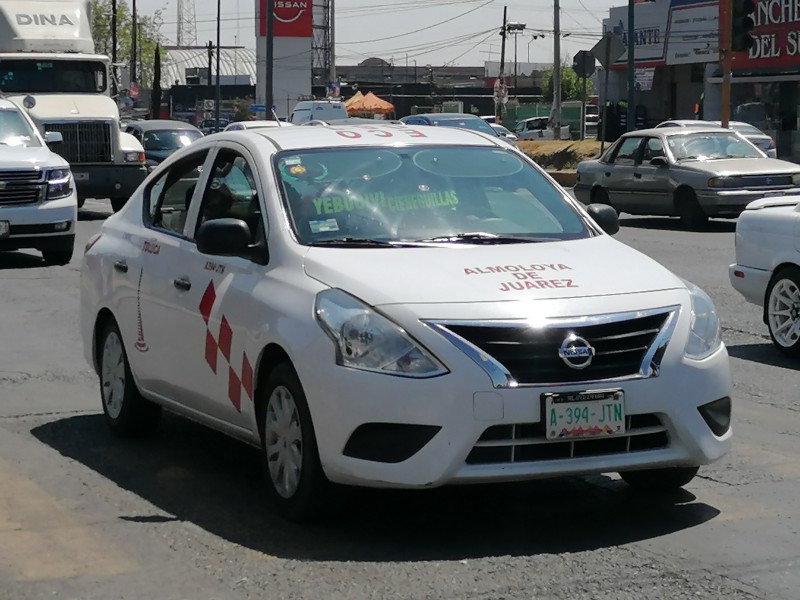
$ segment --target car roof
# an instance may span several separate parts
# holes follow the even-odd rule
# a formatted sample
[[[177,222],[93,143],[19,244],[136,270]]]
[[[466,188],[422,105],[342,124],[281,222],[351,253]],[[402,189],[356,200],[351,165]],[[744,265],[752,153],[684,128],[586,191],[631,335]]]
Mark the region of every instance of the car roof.
[[[665,127],[637,130],[625,133],[622,137],[651,136],[664,136],[687,135],[693,135],[699,133],[719,133],[722,128],[711,125],[707,126],[694,128],[678,127]]]
[[[170,129],[176,129],[199,130],[193,125],[186,122],[175,120],[145,120],[141,121],[132,121],[128,123],[128,127],[134,127],[144,131]]]
[[[469,119],[482,120],[480,116],[464,113],[421,113],[423,114],[410,115],[406,118],[420,117],[432,120],[460,120]]]
[[[340,147],[372,147],[386,145],[404,146],[411,145],[431,146],[436,145],[464,145],[468,146],[507,147],[504,143],[497,141],[478,132],[459,128],[438,128],[426,126],[422,130],[413,125],[396,124],[384,125],[364,125],[356,124],[347,126],[271,128],[224,132],[207,138],[219,140],[223,138],[241,142],[247,139],[262,138],[264,142],[271,143],[276,150],[298,150]],[[376,130],[380,130],[381,135],[375,135]],[[384,135],[390,132],[391,136]]]

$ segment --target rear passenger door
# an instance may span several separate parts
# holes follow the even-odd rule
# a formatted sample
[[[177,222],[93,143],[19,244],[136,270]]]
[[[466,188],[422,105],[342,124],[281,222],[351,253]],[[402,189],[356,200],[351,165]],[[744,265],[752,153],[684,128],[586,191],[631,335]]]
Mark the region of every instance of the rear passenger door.
[[[633,183],[633,178],[636,164],[639,159],[640,149],[643,137],[636,136],[624,139],[617,147],[614,153],[610,158],[610,164],[606,165],[603,175],[603,184],[607,189],[611,203],[618,210],[628,212],[632,206],[635,187]]]
[[[669,167],[650,165],[652,159],[658,157],[668,158],[661,137],[646,137],[643,143],[641,151],[641,158],[635,166],[633,182],[633,192],[629,206],[631,212],[642,214],[668,215],[672,213],[672,187]]]

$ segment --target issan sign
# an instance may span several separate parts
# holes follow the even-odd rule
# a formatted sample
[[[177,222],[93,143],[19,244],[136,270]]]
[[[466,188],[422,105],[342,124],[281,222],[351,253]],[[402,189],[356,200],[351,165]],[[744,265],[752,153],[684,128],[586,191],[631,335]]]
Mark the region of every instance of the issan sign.
[[[21,26],[45,26],[49,25],[54,26],[70,26],[74,28],[75,24],[68,14],[45,14],[41,13],[35,14],[17,13],[15,16],[17,24]]]

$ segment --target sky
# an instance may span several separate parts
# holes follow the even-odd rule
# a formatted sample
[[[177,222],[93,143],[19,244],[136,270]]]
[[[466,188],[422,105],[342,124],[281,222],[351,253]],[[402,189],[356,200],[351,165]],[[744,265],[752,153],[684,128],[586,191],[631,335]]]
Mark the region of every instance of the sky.
[[[553,62],[553,0],[335,0],[335,30],[337,65],[356,64],[369,57],[377,56],[401,65],[433,65],[482,66],[485,61],[499,61],[503,7],[507,5],[509,22],[525,23],[526,28],[516,39],[517,62]],[[626,4],[625,0],[561,0],[562,60],[569,59],[579,50],[591,48],[601,37],[602,22],[611,6]],[[256,0],[221,0],[223,17],[221,28],[223,45],[236,44],[252,48],[256,45],[254,17]],[[147,15],[159,9],[164,13],[162,32],[170,44],[176,42],[177,0],[137,0],[137,10]],[[182,0],[195,3],[198,45],[216,39],[216,3],[211,0]],[[505,60],[513,62],[515,49],[514,38],[508,37]]]

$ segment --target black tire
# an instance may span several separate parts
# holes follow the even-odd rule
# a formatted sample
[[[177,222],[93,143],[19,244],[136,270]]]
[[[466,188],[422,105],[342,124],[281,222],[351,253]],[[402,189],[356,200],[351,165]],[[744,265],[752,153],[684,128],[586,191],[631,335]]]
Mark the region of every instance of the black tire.
[[[120,331],[113,319],[104,325],[99,336],[97,350],[102,406],[106,423],[114,434],[120,437],[140,437],[148,435],[155,431],[161,416],[161,407],[143,398],[137,388],[131,372]]]
[[[705,229],[708,223],[708,217],[703,210],[698,201],[694,191],[686,188],[683,188],[675,192],[675,208],[680,220],[682,226],[689,231],[701,231]]]
[[[77,201],[77,205],[79,209],[83,207],[85,203],[85,198],[81,198],[79,197]]]
[[[257,412],[261,443],[262,464],[269,497],[276,509],[285,519],[296,522],[302,522],[323,516],[333,503],[333,487],[325,476],[321,466],[312,420],[302,386],[293,367],[286,362],[276,366],[269,375],[265,385],[259,389],[257,400]],[[282,450],[283,456],[299,454],[299,476],[294,469],[296,481],[283,486],[275,481],[287,478],[286,464],[280,465]],[[290,419],[290,425],[298,425],[300,440],[292,440],[277,433],[277,414],[281,412]],[[294,407],[289,407],[289,399]],[[282,411],[281,404],[286,403]]]
[[[119,211],[124,207],[128,200],[128,197],[122,197],[120,198],[111,198],[110,201],[114,214]]]
[[[796,340],[786,339],[783,335],[783,328],[787,328],[791,331],[796,323],[800,322],[800,268],[793,266],[787,266],[776,272],[769,284],[765,295],[764,316],[772,342],[779,351],[788,356],[795,357],[800,355],[800,335]],[[789,315],[779,315],[774,313],[780,311],[784,312],[788,310]],[[784,301],[778,301],[779,296],[783,297]]]
[[[608,193],[606,189],[601,187],[595,187],[592,191],[590,197],[590,203],[602,204],[610,206],[614,208],[610,200]],[[620,211],[615,208],[618,216],[620,215]]]
[[[639,491],[652,492],[670,492],[678,490],[687,484],[694,478],[700,467],[671,467],[673,468],[650,469],[644,470],[620,472],[621,478],[632,488]]]
[[[48,265],[61,266],[69,264],[73,256],[73,245],[70,245],[69,248],[59,249],[54,249],[42,250],[42,254],[45,264]]]

